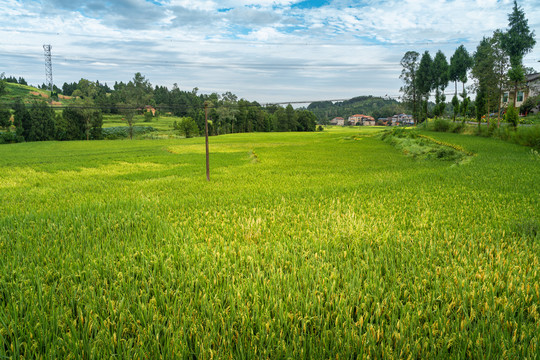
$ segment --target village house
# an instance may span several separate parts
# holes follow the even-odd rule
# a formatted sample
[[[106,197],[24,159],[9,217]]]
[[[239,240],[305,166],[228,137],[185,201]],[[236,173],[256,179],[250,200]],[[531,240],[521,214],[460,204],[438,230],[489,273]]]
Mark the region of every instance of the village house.
[[[353,125],[354,126],[359,125],[370,126],[374,126],[375,124],[375,120],[373,117],[366,115],[360,114],[356,114],[349,117],[348,120],[349,125]]]
[[[518,88],[516,102],[516,107],[518,108],[526,101],[528,97],[535,96],[540,94],[540,73],[533,73],[525,76],[525,84]],[[502,107],[506,107],[514,103],[515,89],[512,88],[504,92],[501,100],[502,102]]]
[[[391,122],[392,126],[407,125],[414,125],[414,120],[412,116],[413,115],[402,114],[398,114],[391,117]]]
[[[334,119],[330,120],[330,123],[331,125],[344,126],[345,121],[344,118],[340,117],[335,117]]]

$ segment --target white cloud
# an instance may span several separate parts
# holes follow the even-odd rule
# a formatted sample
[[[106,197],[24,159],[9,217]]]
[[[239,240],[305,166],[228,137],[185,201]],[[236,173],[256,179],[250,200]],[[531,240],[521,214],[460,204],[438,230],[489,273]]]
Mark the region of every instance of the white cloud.
[[[52,44],[54,78],[57,83],[76,81],[81,77],[103,81],[128,81],[137,70],[143,72],[152,83],[169,86],[176,82],[185,88],[199,87],[201,91],[232,91],[243,97],[261,102],[313,98],[317,99],[350,97],[366,94],[399,94],[399,60],[407,50],[436,52],[440,48],[449,58],[457,46],[463,42],[471,53],[482,37],[491,35],[496,28],[506,28],[508,14],[512,8],[511,0],[387,0],[372,0],[360,2],[353,0],[335,0],[322,7],[307,9],[291,7],[301,0],[177,0],[163,1],[160,6],[141,0],[122,0],[117,2],[70,0],[45,0],[50,8],[35,1],[0,0],[0,12],[2,48],[0,72],[24,77],[34,85],[44,81],[43,44]],[[540,5],[529,2],[523,6],[532,29],[540,28]],[[540,67],[538,48],[524,59],[526,65]]]

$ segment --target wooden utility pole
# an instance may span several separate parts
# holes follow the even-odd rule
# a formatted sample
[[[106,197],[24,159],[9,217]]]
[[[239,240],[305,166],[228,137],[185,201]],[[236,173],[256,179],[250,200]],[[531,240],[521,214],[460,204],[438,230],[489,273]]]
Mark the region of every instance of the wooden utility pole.
[[[204,107],[205,111],[205,133],[206,153],[206,173],[207,181],[210,181],[209,159],[209,151],[208,132],[208,105],[205,101]]]

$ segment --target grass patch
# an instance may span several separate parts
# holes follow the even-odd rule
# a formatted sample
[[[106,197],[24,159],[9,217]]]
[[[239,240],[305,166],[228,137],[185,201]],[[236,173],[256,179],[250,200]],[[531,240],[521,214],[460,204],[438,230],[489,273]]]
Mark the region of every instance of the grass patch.
[[[461,162],[468,156],[474,155],[459,146],[439,141],[425,135],[420,134],[415,130],[403,128],[393,128],[392,130],[388,130],[381,134],[380,138],[400,150],[407,155],[415,158],[428,160],[432,159],[456,162],[457,163]]]

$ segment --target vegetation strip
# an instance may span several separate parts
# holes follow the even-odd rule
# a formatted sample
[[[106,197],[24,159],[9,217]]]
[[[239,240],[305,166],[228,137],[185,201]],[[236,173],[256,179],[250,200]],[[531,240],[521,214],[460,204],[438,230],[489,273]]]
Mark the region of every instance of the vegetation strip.
[[[419,133],[415,129],[395,128],[395,129],[383,132],[380,136],[382,140],[387,142],[399,149],[405,154],[416,158],[454,161],[459,163],[465,160],[467,156],[473,156],[474,153],[466,150],[462,147],[458,145],[447,143]]]

